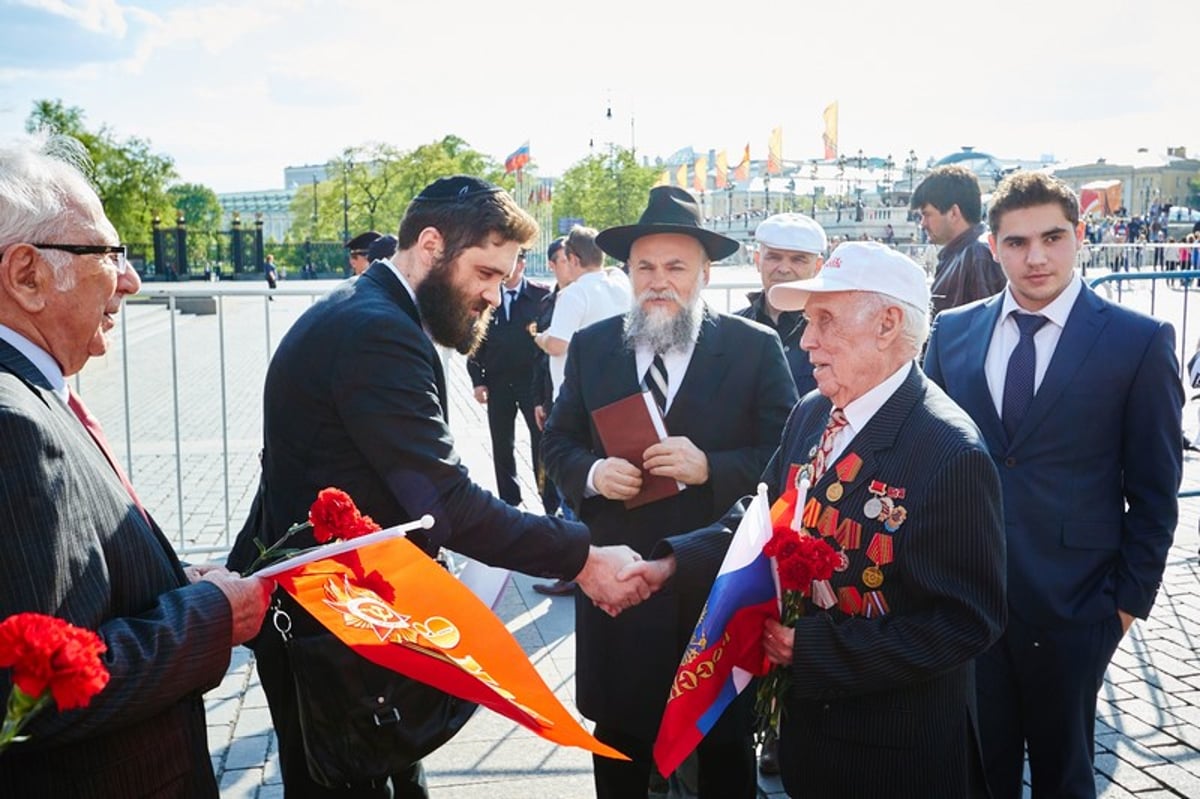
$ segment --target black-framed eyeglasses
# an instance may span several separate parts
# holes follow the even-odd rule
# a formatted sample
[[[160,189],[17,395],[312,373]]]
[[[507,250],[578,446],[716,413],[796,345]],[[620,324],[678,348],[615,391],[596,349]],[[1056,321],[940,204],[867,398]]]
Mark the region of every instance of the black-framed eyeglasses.
[[[39,249],[46,249],[60,251],[78,255],[107,255],[116,257],[107,260],[113,265],[118,275],[123,275],[127,268],[127,249],[125,245],[88,245],[44,243],[36,243],[29,245]]]

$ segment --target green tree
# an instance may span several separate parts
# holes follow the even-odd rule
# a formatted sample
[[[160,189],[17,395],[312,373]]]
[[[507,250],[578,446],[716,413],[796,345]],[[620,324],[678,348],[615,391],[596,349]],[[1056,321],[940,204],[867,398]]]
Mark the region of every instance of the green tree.
[[[472,174],[512,189],[513,181],[492,158],[471,148],[466,141],[454,135],[448,135],[439,140],[419,146],[407,152],[384,143],[370,143],[348,148],[329,162],[327,180],[299,187],[292,201],[293,224],[289,236],[296,241],[342,241],[344,221],[349,223],[350,235],[370,229],[394,234],[409,202],[427,185],[438,178],[454,174]],[[314,219],[314,193],[316,198]]]
[[[26,130],[31,133],[41,130],[74,137],[82,143],[91,160],[90,178],[104,207],[106,214],[123,240],[138,242],[149,240],[153,217],[172,208],[166,193],[166,185],[177,176],[173,160],[168,156],[153,152],[150,141],[135,137],[121,138],[110,128],[103,126],[97,131],[90,131],[85,123],[85,114],[81,108],[65,106],[61,100],[37,100],[25,124]]]
[[[555,217],[578,217],[584,219],[586,225],[599,229],[635,222],[645,204],[647,193],[659,177],[661,169],[639,166],[631,150],[615,146],[609,153],[589,155],[567,169],[555,187],[553,206]]]

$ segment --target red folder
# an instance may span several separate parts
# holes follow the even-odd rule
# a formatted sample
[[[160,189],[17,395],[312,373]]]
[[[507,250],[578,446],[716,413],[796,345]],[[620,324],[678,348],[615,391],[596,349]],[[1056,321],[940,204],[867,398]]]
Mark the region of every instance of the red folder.
[[[647,393],[640,392],[599,408],[592,412],[592,421],[607,456],[623,458],[642,470],[644,450],[665,438],[665,429],[659,416],[656,424],[657,408]],[[682,487],[674,478],[652,475],[644,470],[642,487],[638,494],[624,503],[628,510],[680,493]]]

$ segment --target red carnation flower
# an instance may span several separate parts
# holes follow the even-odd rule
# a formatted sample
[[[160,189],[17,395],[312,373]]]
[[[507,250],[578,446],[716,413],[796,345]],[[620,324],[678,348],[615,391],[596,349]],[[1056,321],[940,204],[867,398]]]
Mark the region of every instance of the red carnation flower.
[[[320,491],[309,512],[309,521],[313,528],[313,534],[316,541],[323,544],[335,539],[351,538],[363,534],[363,518],[350,496],[339,489],[330,487]],[[365,517],[370,524],[375,524]]]
[[[85,706],[108,683],[109,675],[99,657],[107,648],[94,632],[74,626],[61,619],[34,613],[22,613],[9,617],[0,623],[0,667],[12,668],[11,682],[29,697],[36,699],[48,690],[61,711]]]

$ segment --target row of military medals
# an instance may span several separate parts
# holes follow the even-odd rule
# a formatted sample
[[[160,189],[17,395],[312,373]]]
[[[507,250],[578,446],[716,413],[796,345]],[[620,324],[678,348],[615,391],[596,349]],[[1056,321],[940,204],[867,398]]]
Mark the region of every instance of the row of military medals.
[[[879,480],[872,480],[868,487],[871,497],[863,504],[863,514],[867,519],[881,522],[888,534],[876,532],[867,546],[866,554],[873,564],[865,568],[861,576],[862,583],[873,592],[880,588],[884,582],[883,568],[894,560],[893,535],[907,519],[907,509],[897,503],[905,498],[906,488],[890,486]],[[843,498],[846,484],[856,479],[863,461],[856,453],[849,453],[838,461],[834,468],[837,479],[826,488],[825,497],[829,503],[835,504]],[[811,463],[800,468],[796,475],[797,489],[804,483],[802,495],[806,493],[812,477],[813,469]],[[839,552],[843,564],[848,564],[848,556],[843,552]],[[803,514],[803,509],[798,506],[797,515]],[[810,456],[815,456],[815,447]]]

